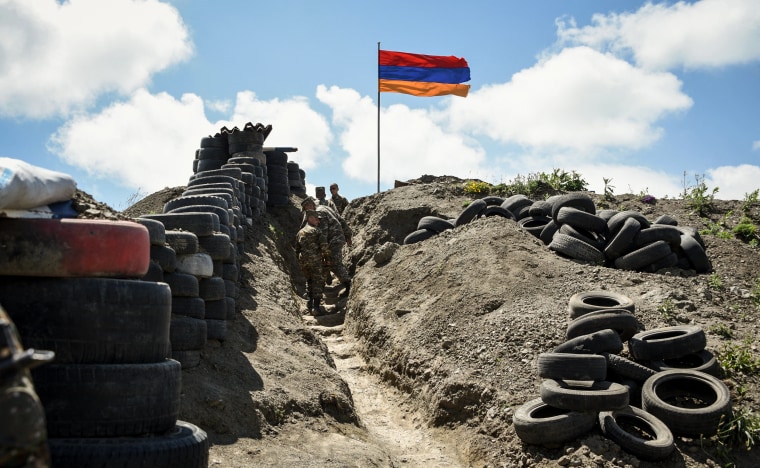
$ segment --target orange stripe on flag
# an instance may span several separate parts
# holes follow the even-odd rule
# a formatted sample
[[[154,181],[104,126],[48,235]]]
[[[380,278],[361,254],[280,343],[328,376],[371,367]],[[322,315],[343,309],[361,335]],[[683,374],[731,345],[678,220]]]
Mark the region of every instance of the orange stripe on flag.
[[[408,94],[418,96],[440,96],[452,94],[463,97],[467,97],[471,85],[463,84],[453,84],[430,82],[419,82],[395,80],[379,80],[379,92],[394,92]]]

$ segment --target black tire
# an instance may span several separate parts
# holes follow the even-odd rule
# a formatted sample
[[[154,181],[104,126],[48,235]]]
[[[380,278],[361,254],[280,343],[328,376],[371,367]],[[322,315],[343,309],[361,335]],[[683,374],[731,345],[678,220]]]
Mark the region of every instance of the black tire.
[[[199,252],[206,253],[214,260],[226,260],[231,254],[230,237],[227,235],[218,232],[208,236],[198,236],[199,244]]]
[[[552,204],[544,200],[535,200],[529,207],[528,216],[536,216],[551,217],[552,208]]]
[[[519,226],[528,232],[535,237],[538,238],[540,237],[541,233],[547,224],[552,221],[551,218],[545,217],[536,217],[528,216],[518,220]]]
[[[171,313],[174,315],[180,315],[198,319],[205,319],[205,302],[199,296],[192,297],[172,296],[172,306]]]
[[[597,354],[605,352],[614,353],[620,353],[623,349],[623,343],[618,333],[610,329],[607,329],[589,334],[576,337],[561,344],[554,348],[553,352],[558,353],[572,353]]]
[[[163,276],[164,272],[160,264],[156,261],[151,260],[149,263],[148,270],[144,276],[139,279],[142,281],[163,282]]]
[[[604,254],[598,249],[580,240],[568,235],[558,232],[555,233],[549,246],[550,249],[563,254],[566,256],[574,259],[599,265],[603,264],[605,259]]]
[[[215,276],[207,278],[200,278],[198,282],[199,286],[199,297],[206,301],[211,301],[220,300],[224,298],[226,294],[226,289],[224,280],[221,277]],[[207,315],[206,318],[210,318]]]
[[[559,226],[551,219],[543,228],[540,233],[539,238],[544,244],[548,246],[551,242],[555,233],[559,231]]]
[[[599,417],[600,427],[604,435],[618,444],[624,450],[643,460],[654,461],[665,459],[675,451],[674,437],[668,426],[653,415],[633,406],[629,406],[618,410],[600,412]],[[645,433],[645,437],[640,436]]]
[[[406,236],[403,242],[405,245],[409,244],[413,244],[430,238],[436,235],[435,232],[428,229],[421,229],[415,231],[411,233]]]
[[[607,363],[608,369],[620,377],[632,380],[639,383],[643,382],[656,373],[656,371],[638,363],[617,355],[608,353],[602,353]]]
[[[702,328],[697,326],[684,325],[680,326],[663,327],[640,332],[630,338],[628,345],[629,350],[634,359],[641,361],[652,361],[676,358],[701,351],[706,347],[706,337]]]
[[[689,235],[681,235],[680,247],[694,269],[698,273],[704,273],[710,271],[711,267],[710,262],[704,250],[704,249],[694,237]]]
[[[100,468],[106,466],[168,468],[182,467],[187,468],[207,468],[209,461],[209,443],[207,435],[202,429],[190,423],[178,420],[172,429],[162,433],[132,437],[82,438],[51,438],[48,442],[50,448],[52,465],[56,467]]]
[[[224,160],[208,159],[193,159],[194,169],[197,172],[201,172],[220,169],[222,165],[226,164]]]
[[[507,198],[502,202],[500,206],[508,210],[518,219],[518,215],[519,211],[523,208],[528,207],[533,204],[533,200],[530,199],[524,195],[520,194],[516,194]]]
[[[609,241],[603,252],[608,260],[615,260],[621,256],[624,255],[632,250],[632,245],[634,237],[641,231],[641,224],[634,218],[628,217],[618,231]]]
[[[150,242],[151,245],[162,246],[165,244],[165,226],[160,221],[144,218],[133,218],[133,221],[145,226],[148,230]]]
[[[477,199],[472,201],[466,208],[462,210],[455,220],[454,225],[458,227],[459,226],[466,224],[470,222],[481,214],[485,210],[487,206],[485,202],[481,199]]]
[[[227,320],[227,308],[226,295],[221,298],[216,300],[205,300],[205,319],[210,320]]]
[[[175,272],[176,273],[166,273],[164,276],[165,283],[169,285],[172,296],[191,297],[199,297],[199,287],[198,278],[191,274]]]
[[[180,363],[182,369],[189,369],[194,368],[199,366],[201,361],[201,350],[192,350],[180,351],[176,351],[172,351],[172,358]]]
[[[39,349],[55,351],[57,363],[130,363],[159,362],[169,357],[169,322],[171,307],[171,292],[167,284],[133,280],[106,278],[40,278],[7,276],[0,281],[0,303],[14,322],[24,345]]]
[[[166,230],[183,230],[192,232],[198,236],[209,235],[216,230],[218,231],[219,221],[218,216],[212,213],[203,213],[197,212],[187,213],[173,212],[175,213],[154,214],[144,215],[140,217],[159,221],[164,225]]]
[[[721,368],[714,355],[709,350],[704,350],[675,358],[662,360],[650,361],[649,366],[656,371],[674,370],[681,369],[685,369],[703,372],[707,374],[719,377],[721,372]]]
[[[454,228],[454,224],[448,220],[440,218],[436,216],[423,216],[419,221],[417,227],[418,230],[423,229],[428,229],[437,233],[440,233],[446,230]]]
[[[204,226],[189,226],[185,229],[199,236],[211,235],[213,232],[217,232],[221,230],[223,226],[230,226],[233,215],[230,209],[209,205],[187,205],[189,206],[179,207],[166,214],[169,215],[193,215],[198,214],[205,215],[212,214],[211,223],[211,229],[208,228],[208,223]]]
[[[681,369],[659,372],[647,380],[642,388],[642,408],[664,422],[675,435],[696,436],[702,435],[710,436],[716,433],[722,419],[730,417],[731,411],[731,395],[726,385],[715,377],[701,372]]]
[[[224,320],[205,319],[207,326],[207,339],[212,340],[225,341],[227,336],[227,324],[226,319]]]
[[[161,246],[151,245],[150,248],[150,259],[158,263],[162,270],[169,273],[175,271],[177,262],[176,253],[172,248],[166,245]]]
[[[620,384],[614,382],[604,381],[585,382],[579,381],[566,381],[551,379],[543,379],[540,388],[541,399],[547,404],[554,407],[576,411],[605,411],[623,408],[629,404],[629,396],[627,388]]]
[[[652,222],[653,225],[665,225],[676,226],[678,225],[678,221],[673,217],[669,215],[665,214],[659,217]]]
[[[166,243],[174,250],[177,255],[181,255],[194,254],[198,252],[199,245],[198,242],[198,238],[193,232],[185,231],[170,230],[165,232],[166,238]]]
[[[163,212],[166,213],[171,212],[173,209],[185,206],[194,205],[208,205],[217,206],[225,209],[229,208],[227,201],[220,197],[214,196],[196,195],[194,196],[181,196],[168,201],[164,205]]]
[[[623,225],[628,218],[634,218],[639,222],[641,230],[650,227],[650,222],[640,212],[632,210],[626,210],[619,212],[610,218],[607,223],[610,235],[614,236]]]
[[[600,310],[623,309],[635,314],[635,302],[630,298],[622,294],[605,290],[594,290],[577,293],[570,297],[568,304],[568,313],[570,319],[575,319],[590,312]]]
[[[672,247],[678,247],[681,242],[681,232],[675,226],[661,225],[653,225],[648,228],[640,230],[634,238],[631,245],[636,248],[661,240],[667,243]]]
[[[669,268],[677,266],[678,262],[678,257],[676,253],[672,251],[672,253],[653,263],[644,268],[642,271],[651,273],[655,273],[664,268]]]
[[[489,205],[483,212],[483,216],[487,217],[494,216],[500,216],[508,219],[515,220],[515,216],[508,210],[498,205]]]
[[[513,417],[513,424],[517,435],[524,443],[551,447],[559,446],[568,441],[573,440],[589,432],[595,425],[595,414],[589,413],[570,411],[552,407],[543,402],[540,397],[523,404],[515,410]]]
[[[582,241],[600,251],[604,250],[604,239],[597,234],[580,228],[574,227],[568,224],[561,224],[558,230],[558,232],[575,238]]]
[[[594,233],[603,234],[607,231],[607,224],[605,220],[594,214],[569,206],[562,206],[557,212],[555,220],[560,225],[565,224]]]
[[[571,207],[592,214],[596,214],[596,208],[593,199],[588,195],[581,193],[575,192],[561,195],[554,200],[552,204],[552,217],[554,221],[560,224],[557,219],[558,214],[561,208],[566,207]]]
[[[481,199],[486,203],[487,206],[499,206],[504,202],[504,198],[499,196],[486,196]]]
[[[605,380],[607,373],[607,363],[603,356],[592,354],[550,353],[539,353],[537,365],[539,377],[552,379],[565,380]]]
[[[629,311],[624,309],[607,309],[590,312],[570,321],[567,328],[566,335],[567,339],[569,339],[607,329],[611,329],[617,332],[624,343],[638,332],[638,323],[635,316]]]
[[[608,222],[610,218],[619,212],[620,211],[613,209],[602,209],[604,210],[599,210],[596,214],[607,222]]]
[[[167,431],[175,424],[179,410],[181,382],[181,365],[176,361],[168,359],[158,363],[124,364],[50,364],[36,368],[32,372],[36,390],[45,409],[49,437],[110,437],[133,436]]]
[[[171,319],[171,335],[172,353],[177,351],[200,350],[204,349],[207,338],[207,325],[205,319],[198,319],[180,315],[173,315]]]
[[[200,147],[196,153],[196,159],[203,160],[214,160],[221,161],[224,165],[229,157],[228,152],[226,148],[216,147],[206,147],[208,148]]]
[[[216,134],[218,135],[202,137],[200,141],[200,148],[223,148],[226,150],[228,147],[228,140],[226,134]]]
[[[672,251],[670,245],[663,241],[658,241],[649,244],[622,256],[616,259],[614,263],[617,268],[625,270],[639,270],[668,256]]]

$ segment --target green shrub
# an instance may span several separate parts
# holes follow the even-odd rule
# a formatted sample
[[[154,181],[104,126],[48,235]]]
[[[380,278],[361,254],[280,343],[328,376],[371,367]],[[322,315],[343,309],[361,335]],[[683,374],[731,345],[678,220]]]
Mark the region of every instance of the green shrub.
[[[704,180],[704,176],[695,175],[695,185],[689,186],[686,181],[686,172],[684,172],[683,187],[683,198],[691,209],[700,216],[706,216],[713,208],[714,197],[720,188],[716,187],[711,190],[708,188]]]

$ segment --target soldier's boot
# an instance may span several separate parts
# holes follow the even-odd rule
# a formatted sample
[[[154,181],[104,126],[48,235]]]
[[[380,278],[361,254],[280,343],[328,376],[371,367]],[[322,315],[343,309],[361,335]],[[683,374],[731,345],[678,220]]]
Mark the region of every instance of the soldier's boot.
[[[345,288],[343,292],[338,296],[341,298],[345,298],[349,296],[351,285],[351,281],[350,279],[343,283],[343,284]]]
[[[314,316],[319,316],[328,314],[327,313],[327,312],[321,305],[321,299],[319,298],[314,298]]]

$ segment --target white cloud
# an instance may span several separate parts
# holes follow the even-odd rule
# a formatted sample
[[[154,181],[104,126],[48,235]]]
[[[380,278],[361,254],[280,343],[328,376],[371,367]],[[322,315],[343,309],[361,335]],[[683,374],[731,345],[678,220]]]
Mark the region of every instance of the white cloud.
[[[446,129],[446,115],[428,110],[411,109],[403,105],[394,105],[383,109],[380,118],[380,180],[385,183],[419,177],[424,174],[443,175],[456,175],[462,177],[482,178],[486,172],[481,166],[485,160],[485,151],[466,136]],[[333,114],[333,124],[340,129],[340,145],[350,155],[343,163],[343,169],[353,179],[368,182],[377,181],[377,106],[369,97],[362,97],[354,90],[320,86],[317,92],[318,99],[332,108]]]
[[[753,150],[760,150],[760,140],[758,140],[753,142],[752,147]]]
[[[179,101],[165,93],[151,95],[145,90],[139,90],[126,102],[112,104],[95,115],[81,115],[69,121],[51,137],[49,149],[68,163],[98,178],[107,179],[125,187],[138,188],[149,193],[167,187],[186,185],[192,171],[192,165],[201,137],[214,133],[215,129],[205,118],[202,100],[197,95],[185,94]]]
[[[209,110],[225,114],[229,112],[232,106],[231,102],[227,100],[205,100],[205,107]]]
[[[671,73],[654,73],[635,68],[626,62],[586,47],[563,49],[559,54],[545,58],[533,67],[516,73],[508,83],[489,85],[470,93],[469,98],[452,101],[449,117],[455,129],[485,135],[496,141],[536,148],[556,149],[569,148],[585,152],[590,156],[599,148],[639,148],[647,146],[661,137],[663,131],[655,125],[665,114],[687,110],[693,101],[681,91],[681,82]]]
[[[705,182],[710,189],[718,187],[716,198],[723,200],[740,200],[744,199],[745,195],[754,191],[760,189],[760,166],[745,164],[735,166],[723,166],[706,170]]]
[[[298,147],[298,153],[291,153],[291,158],[297,159],[300,168],[307,169],[317,166],[319,162],[329,157],[328,150],[333,137],[328,123],[324,116],[312,109],[307,98],[303,97],[294,97],[287,100],[273,99],[269,101],[264,101],[257,99],[256,94],[250,91],[243,91],[238,93],[233,116],[230,121],[220,123],[230,128],[236,126],[240,128],[248,122],[272,125],[272,131],[264,142],[264,146]]]
[[[760,11],[756,0],[703,0],[692,3],[680,2],[671,5],[647,3],[634,13],[595,14],[592,18],[592,25],[578,28],[573,20],[558,20],[558,34],[561,44],[581,44],[621,54],[632,54],[635,63],[644,68],[661,70],[683,67],[687,69],[708,68],[747,63],[760,60]]]
[[[188,58],[193,52],[187,30],[175,7],[155,0],[71,0],[61,3],[54,0],[5,0],[0,5],[0,115],[40,118],[69,113],[90,106],[102,93],[115,92],[127,95],[148,83],[153,74]]]

